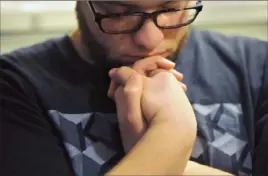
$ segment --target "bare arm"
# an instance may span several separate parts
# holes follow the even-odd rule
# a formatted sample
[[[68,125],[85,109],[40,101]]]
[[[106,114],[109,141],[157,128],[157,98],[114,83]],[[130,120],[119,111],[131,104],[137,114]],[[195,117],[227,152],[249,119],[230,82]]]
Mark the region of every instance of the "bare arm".
[[[205,175],[209,176],[209,175],[213,176],[217,175],[224,176],[231,176],[232,174],[226,172],[210,167],[191,161],[188,161],[187,165],[184,171],[183,175]]]
[[[178,128],[183,128],[185,127],[178,126],[173,123],[164,123],[162,124],[156,124],[147,130],[144,136],[134,147],[128,154],[108,175],[173,175],[182,175],[184,171],[186,164],[189,159],[194,139],[191,135],[187,134],[188,129],[182,130],[178,130]],[[182,145],[182,140],[183,142],[184,145]]]
[[[176,133],[176,129],[172,130],[170,125],[166,124],[161,124],[150,129],[135,147],[129,153],[108,175],[149,175],[202,175],[214,175],[228,176],[232,175],[232,174],[210,167],[188,160],[191,152],[190,147],[182,147],[185,145],[181,145],[181,141],[190,140],[184,137],[189,135],[181,133],[180,140],[174,140],[175,138],[179,139]],[[158,136],[158,140],[155,140],[155,136]],[[188,161],[186,167],[185,168],[186,161]],[[164,134],[163,131],[168,131]]]
[[[178,81],[171,73],[165,72],[159,73],[159,70],[152,73],[150,78],[141,76],[134,70],[128,67],[122,67],[110,72],[110,77],[115,83],[121,85],[116,89],[115,93],[111,93],[114,97],[117,106],[118,120],[124,147],[130,145],[127,149],[127,154],[123,160],[108,173],[108,175],[182,175],[189,159],[190,155],[196,135],[197,127],[193,109]],[[143,118],[149,126],[146,131],[144,129]],[[137,136],[138,140],[133,139]],[[142,135],[140,135],[142,130]]]

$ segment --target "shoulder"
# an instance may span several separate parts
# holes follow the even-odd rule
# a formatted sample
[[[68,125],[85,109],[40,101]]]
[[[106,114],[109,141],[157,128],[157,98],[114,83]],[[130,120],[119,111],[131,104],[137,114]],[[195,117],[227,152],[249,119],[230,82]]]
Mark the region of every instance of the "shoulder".
[[[206,47],[212,49],[210,50],[216,52],[220,55],[225,56],[231,56],[227,58],[231,58],[235,60],[241,64],[245,64],[245,66],[250,67],[250,64],[258,64],[262,65],[267,61],[268,53],[268,41],[260,40],[260,39],[242,36],[233,35],[229,35],[216,32],[210,31],[195,30],[195,34],[199,41],[198,41],[201,45],[201,47]]]
[[[19,48],[9,52],[1,54],[0,59],[1,65],[5,63],[6,64],[8,63],[14,65],[20,66],[30,64],[28,65],[32,65],[38,62],[39,63],[45,62],[48,58],[55,57],[55,56],[59,50],[57,49],[63,44],[67,37],[68,36],[64,36],[64,37],[55,38],[46,40],[35,44],[30,46]]]
[[[0,62],[1,82],[5,87],[7,86],[12,87],[18,91],[25,93],[29,93],[31,96],[34,88],[34,85],[31,78],[38,74],[45,69],[46,65],[50,62],[49,59],[57,56],[58,48],[60,44],[60,41],[64,40],[64,36],[63,38],[59,38],[51,39],[29,46],[16,49],[10,52],[4,53],[0,55]]]
[[[41,67],[42,62],[48,58],[53,51],[52,49],[56,43],[54,39],[53,39],[30,46],[22,48],[17,49],[8,53],[0,54],[0,98],[2,103],[1,106],[4,110],[1,115],[1,119],[6,123],[9,123],[9,120],[13,120],[12,125],[19,122],[27,122],[35,124],[33,127],[35,128],[39,125],[43,127],[51,126],[51,123],[47,113],[47,107],[41,94],[36,84],[35,79],[39,79],[40,77],[35,78],[37,73],[46,67],[42,68]],[[42,82],[43,80],[39,80]]]
[[[63,58],[66,52],[66,48],[65,46],[68,41],[68,36],[64,36],[60,37],[46,40],[33,45],[16,49],[10,52],[4,53],[0,56],[0,68],[18,75],[22,78],[31,81],[41,79],[55,68],[51,66],[56,65],[55,62],[59,62],[60,59]]]
[[[22,68],[20,68],[19,64],[16,63],[18,58],[16,54],[12,53],[8,54],[2,55],[0,57],[0,85],[1,89],[0,94],[1,100],[5,102],[9,102],[13,100],[21,100],[25,103],[26,100],[37,101],[36,96],[37,98],[37,94],[35,89],[33,85],[24,72]],[[11,106],[7,106],[5,110],[12,108]]]
[[[1,173],[12,173],[16,175],[29,175],[30,172],[33,175],[73,175],[71,168],[68,162],[67,156],[64,151],[61,137],[48,116],[44,103],[30,80],[13,64],[8,60],[13,54],[2,57],[1,55],[0,66],[0,102],[1,113],[0,117],[1,125],[1,131],[5,134],[0,137],[4,144],[0,146],[6,151],[1,156],[0,160],[2,168]],[[41,160],[37,158],[42,158]]]
[[[268,41],[266,41],[255,38],[240,36],[229,35],[216,32],[208,31],[194,30],[194,36],[200,52],[205,57],[211,57],[210,61],[214,64],[221,65],[223,67],[227,67],[233,71],[238,73],[243,77],[248,77],[249,81],[257,86],[260,86],[253,80],[259,80],[263,78],[265,68],[268,63]]]
[[[265,72],[265,68],[268,62],[268,49],[267,51],[268,42],[254,38],[230,35],[209,31],[204,31],[197,29],[193,29],[187,44],[187,51],[183,58],[187,59],[189,56],[194,58],[192,64],[200,70],[198,73],[203,75],[204,79],[208,79],[213,82],[213,86],[217,85],[217,90],[229,90],[235,94],[239,95],[241,91],[243,92],[247,92],[247,95],[252,97],[253,104],[255,105],[259,96],[262,85]],[[233,93],[231,97],[234,97]]]

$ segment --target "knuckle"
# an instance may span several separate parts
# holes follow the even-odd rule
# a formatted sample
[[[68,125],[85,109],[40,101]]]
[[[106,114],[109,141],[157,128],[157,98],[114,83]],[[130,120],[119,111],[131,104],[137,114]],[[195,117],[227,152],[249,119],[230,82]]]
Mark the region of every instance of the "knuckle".
[[[157,60],[162,59],[163,59],[163,57],[158,55],[154,56],[147,57],[147,59]]]
[[[174,76],[171,72],[167,71],[162,71],[159,73],[162,77],[169,78],[173,78]]]
[[[139,61],[135,62],[132,68],[135,70],[139,70],[140,68],[143,64],[143,60],[137,60]]]
[[[123,91],[124,95],[128,96],[129,97],[135,96],[140,92],[140,88],[135,86],[131,86],[131,88],[129,85],[128,87],[124,87]]]
[[[155,56],[157,61],[158,60],[167,59],[161,56]]]
[[[142,91],[142,86],[140,86],[139,82],[136,80],[140,79],[140,76],[139,75],[134,73],[135,74],[133,74],[129,77],[127,85],[124,87],[123,91],[125,95],[134,96],[138,94]]]
[[[166,71],[162,71],[164,72],[160,72],[158,75],[160,78],[168,82],[171,82],[176,81],[177,83],[177,80],[175,76],[173,75],[175,74],[171,74],[173,73]]]
[[[129,81],[131,81],[139,79],[140,77],[139,73],[133,72],[132,73],[129,78]]]
[[[128,68],[127,66],[123,66],[119,68],[119,72],[122,72],[129,69]]]
[[[160,60],[165,59],[161,56],[149,56],[151,57],[147,57],[143,59],[139,60],[136,62],[135,63],[133,66],[133,68],[139,68],[139,67],[144,65],[145,63],[147,66],[147,63],[151,63],[153,64]]]

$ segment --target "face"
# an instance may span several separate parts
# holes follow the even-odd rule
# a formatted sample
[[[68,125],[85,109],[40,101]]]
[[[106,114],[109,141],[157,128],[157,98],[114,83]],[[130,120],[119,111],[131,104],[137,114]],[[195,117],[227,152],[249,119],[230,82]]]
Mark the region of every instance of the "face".
[[[186,26],[174,29],[161,29],[156,26],[152,19],[146,19],[141,27],[135,32],[124,34],[108,34],[101,31],[98,25],[94,20],[93,14],[89,6],[86,1],[77,1],[77,12],[79,25],[83,38],[84,43],[87,45],[93,58],[98,58],[94,61],[107,65],[110,67],[132,64],[138,60],[147,57],[157,55],[172,59],[172,57],[178,50],[186,37],[188,30],[188,26]],[[112,13],[141,12],[153,12],[155,11],[173,8],[180,8],[192,6],[196,4],[196,1],[158,1],[154,0],[155,1],[93,1],[92,3],[96,12],[103,14]],[[159,18],[158,23],[161,24],[169,23],[171,24],[178,21],[182,23],[190,15],[188,11],[181,11],[172,16],[172,15],[167,16],[163,15]],[[122,26],[130,21],[128,19],[122,23],[115,21],[109,23],[108,27],[114,28]],[[132,24],[136,21],[133,18],[133,23]]]

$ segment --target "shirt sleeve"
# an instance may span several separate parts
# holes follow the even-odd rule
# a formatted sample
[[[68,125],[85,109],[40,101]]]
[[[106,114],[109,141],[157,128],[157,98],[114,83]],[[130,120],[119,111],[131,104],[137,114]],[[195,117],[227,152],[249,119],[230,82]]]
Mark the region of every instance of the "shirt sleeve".
[[[17,176],[69,176],[74,175],[68,156],[64,148],[56,128],[54,128],[48,117],[35,92],[33,86],[23,78],[20,74],[10,70],[2,68],[2,65],[0,68],[0,130],[0,168],[0,175]]]
[[[255,146],[253,162],[253,175],[256,175],[261,176],[268,175],[268,58],[265,60],[267,60],[263,78],[263,84],[258,106],[257,110],[255,132]]]

